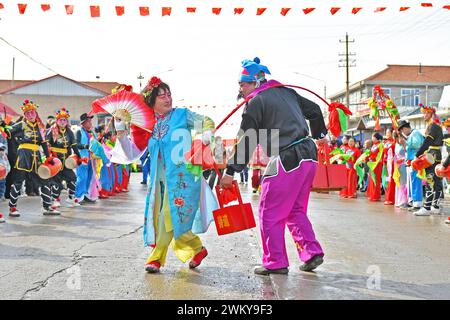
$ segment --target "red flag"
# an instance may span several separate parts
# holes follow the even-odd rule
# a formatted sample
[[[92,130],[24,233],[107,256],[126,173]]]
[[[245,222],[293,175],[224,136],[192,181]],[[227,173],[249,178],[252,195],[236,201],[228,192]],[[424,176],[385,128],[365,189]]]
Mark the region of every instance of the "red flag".
[[[162,7],[162,16],[168,15],[169,16],[171,15],[172,7]]]
[[[433,7],[432,3],[421,3],[421,6],[424,7]]]
[[[341,8],[339,7],[332,7],[330,11],[332,15],[333,15],[338,12]]]
[[[124,15],[125,11],[125,10],[124,6],[117,6],[115,7],[116,13],[117,16],[121,16]]]
[[[385,7],[379,7],[373,12],[381,12],[385,10],[387,8]]]
[[[65,5],[66,13],[68,15],[72,15],[74,10],[74,6],[72,5]]]
[[[352,14],[356,14],[363,8],[359,7],[354,7],[352,10]]]
[[[400,11],[406,11],[407,10],[411,8],[409,7],[400,7]]]
[[[281,11],[281,15],[286,16],[286,14],[292,9],[290,8],[282,8]]]
[[[140,15],[143,16],[148,16],[149,14],[149,7],[139,7]]]
[[[310,13],[316,9],[314,8],[304,8],[303,11],[305,15],[306,15]]]
[[[41,8],[44,12],[50,10],[50,5],[48,4],[41,4]]]
[[[263,14],[266,10],[268,8],[258,8],[257,10],[257,14],[258,16]]]
[[[235,16],[237,13],[238,15],[242,14],[242,13],[244,10],[244,8],[234,8],[234,12]]]
[[[443,9],[447,9],[450,10],[450,5],[445,5],[444,4]]]
[[[222,9],[223,8],[212,8],[212,13],[218,15],[219,15]]]
[[[95,5],[91,6],[90,5],[91,17],[95,18],[93,17],[100,17],[100,7]]]
[[[187,7],[186,9],[188,13],[195,13],[196,11],[196,7]]]
[[[25,12],[27,5],[28,4],[18,4],[19,13],[23,15]]]

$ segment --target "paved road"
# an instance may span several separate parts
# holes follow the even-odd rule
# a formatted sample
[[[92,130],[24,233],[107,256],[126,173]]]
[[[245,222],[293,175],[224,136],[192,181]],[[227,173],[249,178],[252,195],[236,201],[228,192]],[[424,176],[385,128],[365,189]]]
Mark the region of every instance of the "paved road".
[[[138,175],[133,175],[129,193],[78,208],[63,208],[62,217],[44,217],[39,211],[40,198],[21,198],[18,204],[23,216],[0,225],[0,299],[249,299],[450,299],[450,227],[444,224],[444,216],[418,217],[379,203],[367,203],[365,199],[339,200],[336,194],[312,194],[310,205],[310,217],[326,253],[325,262],[315,273],[305,273],[298,270],[299,263],[293,242],[287,233],[287,243],[291,264],[289,275],[255,276],[252,268],[260,262],[260,241],[258,229],[218,237],[214,225],[202,238],[210,254],[197,270],[191,270],[169,251],[167,263],[160,274],[146,274],[142,268],[150,250],[142,246],[142,228],[145,187],[138,183]],[[245,199],[252,202],[256,208],[258,197],[244,187],[243,194]],[[7,203],[0,203],[0,210],[6,213]]]

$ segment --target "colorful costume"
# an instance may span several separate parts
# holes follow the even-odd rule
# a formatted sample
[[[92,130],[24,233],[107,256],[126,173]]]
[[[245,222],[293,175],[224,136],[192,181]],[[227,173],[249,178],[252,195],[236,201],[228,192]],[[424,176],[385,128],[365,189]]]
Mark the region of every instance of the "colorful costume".
[[[367,198],[371,201],[379,201],[381,198],[382,171],[383,164],[381,160],[383,152],[383,145],[380,141],[376,141],[373,145],[370,151],[368,166],[369,166],[369,182],[367,190]]]
[[[212,129],[214,125],[210,119],[199,115],[186,109],[173,109],[166,114],[158,116],[157,120],[147,146],[150,153],[150,178],[145,209],[144,232],[144,245],[154,247],[148,259],[147,264],[156,261],[164,265],[169,244],[172,242],[175,255],[184,263],[202,250],[202,242],[196,234],[205,232],[213,219],[211,211],[217,208],[217,204],[211,190],[204,179],[195,176],[186,169],[183,151],[189,150],[192,140],[190,131],[194,128],[194,123],[203,123],[203,129]],[[123,154],[132,162],[139,158],[143,153],[126,137],[120,137],[113,151],[113,158],[125,158]]]
[[[357,173],[354,167],[356,161],[360,155],[360,151],[357,147],[353,147],[347,146],[345,154],[351,157],[346,161],[347,177],[347,187],[339,192],[341,197],[356,198],[357,187],[358,181]]]
[[[281,83],[271,80],[262,84],[247,97],[251,98],[243,111],[240,133],[248,130],[268,129],[267,141],[258,141],[264,145],[270,159],[263,177],[259,211],[260,230],[262,239],[263,253],[263,264],[264,270],[285,269],[289,264],[285,244],[285,229],[287,225],[295,242],[300,259],[308,264],[308,271],[321,263],[324,253],[319,243],[316,239],[312,226],[307,216],[308,200],[317,165],[317,147],[312,139],[308,138],[309,130],[306,120],[309,120],[313,138],[325,138],[327,131],[319,105],[301,96],[294,90],[284,87],[272,87]],[[228,164],[226,174],[231,176],[236,172],[240,172],[249,161],[249,156],[256,146],[256,141],[250,141],[250,145],[246,146],[245,139],[240,139],[237,146],[233,162]],[[259,74],[267,68],[259,65],[259,61],[243,60],[244,69],[240,81],[245,82],[259,81]],[[279,154],[272,154],[272,145],[279,145]],[[278,129],[277,134],[272,136],[271,130]]]
[[[81,157],[89,159],[88,160],[87,164],[83,163],[78,166],[76,172],[77,177],[76,184],[76,190],[75,195],[79,202],[87,198],[87,201],[95,201],[98,197],[98,189],[96,171],[95,163],[90,151],[93,147],[98,151],[100,143],[95,138],[95,136],[92,131],[88,132],[85,128],[81,127],[79,131],[77,131],[76,136],[78,144],[77,145]]]
[[[42,163],[39,148],[42,147],[45,155],[49,161],[51,159],[47,143],[43,138],[40,131],[39,124],[40,121],[38,117],[35,122],[24,120],[13,125],[10,129],[6,129],[8,139],[14,139],[17,143],[17,157],[12,175],[12,185],[10,191],[9,203],[10,211],[10,215],[18,215],[16,207],[22,185],[26,178],[30,179],[39,186],[44,210],[44,214],[54,212],[60,214],[51,208],[52,202],[50,185],[48,180],[41,179],[37,174],[39,165]],[[26,100],[21,107],[24,114],[32,109],[36,111],[38,106],[31,101]],[[27,178],[27,173],[30,173]]]
[[[389,205],[393,205],[395,201],[395,190],[396,186],[395,182],[392,177],[394,172],[394,166],[395,142],[394,138],[391,137],[384,142],[383,151],[383,177],[385,181],[383,185],[385,188],[385,200],[384,204]]]
[[[438,209],[440,200],[443,194],[443,184],[442,179],[435,174],[435,168],[442,160],[441,148],[443,145],[443,135],[442,128],[437,124],[432,122],[427,125],[425,135],[425,139],[422,145],[416,153],[416,158],[427,152],[432,155],[435,161],[433,165],[425,169],[426,175],[425,198],[423,206],[426,210],[430,210],[432,206]]]
[[[416,153],[423,143],[424,139],[423,135],[417,130],[413,129],[410,134],[407,138],[406,143],[406,155],[408,179],[407,183],[408,193],[408,198],[409,202],[412,202],[413,207],[418,208],[422,207],[423,195],[423,189],[422,180],[417,176],[418,172],[411,167],[410,163],[414,158]]]
[[[407,205],[408,201],[407,184],[406,155],[406,152],[404,148],[401,144],[397,143],[395,146],[394,164],[394,168],[392,178],[395,184],[395,206],[399,207],[402,206]]]
[[[70,200],[74,200],[76,183],[76,177],[74,171],[65,167],[65,159],[72,154],[72,150],[79,160],[80,162],[81,157],[77,147],[75,137],[69,126],[62,129],[55,122],[47,131],[46,138],[50,146],[50,150],[54,156],[61,160],[63,168],[57,175],[52,178],[52,195],[53,201],[59,202],[59,198],[63,187],[62,182],[66,181],[68,192],[68,196]],[[64,118],[68,119],[70,116],[68,112],[65,108],[63,108],[56,113],[56,119]]]

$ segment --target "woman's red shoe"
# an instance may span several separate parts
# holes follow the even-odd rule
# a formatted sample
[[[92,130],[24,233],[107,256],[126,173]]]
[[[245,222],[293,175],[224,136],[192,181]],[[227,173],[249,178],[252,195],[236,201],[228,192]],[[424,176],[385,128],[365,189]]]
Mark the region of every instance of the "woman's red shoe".
[[[151,262],[146,264],[145,266],[145,270],[149,273],[158,273],[160,270],[161,265],[160,262],[156,261],[151,261]]]
[[[192,259],[189,264],[190,269],[191,268],[195,268],[200,265],[202,261],[208,254],[208,253],[205,247],[203,247],[200,252],[197,253]]]

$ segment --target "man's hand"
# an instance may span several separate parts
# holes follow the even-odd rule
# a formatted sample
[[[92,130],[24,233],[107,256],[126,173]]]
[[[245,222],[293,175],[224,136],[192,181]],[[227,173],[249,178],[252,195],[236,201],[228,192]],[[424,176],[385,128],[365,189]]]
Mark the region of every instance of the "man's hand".
[[[322,146],[328,144],[328,140],[325,138],[320,139],[316,140],[317,147],[318,146]]]
[[[55,159],[51,156],[49,156],[48,158],[47,156],[45,163],[47,164],[54,165],[54,160],[52,159]]]
[[[225,189],[228,189],[232,187],[233,177],[226,174],[224,174],[220,182],[220,186]]]

